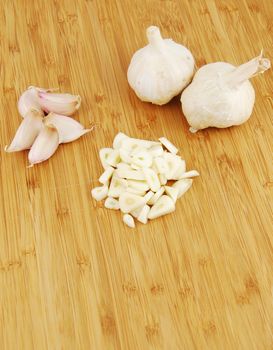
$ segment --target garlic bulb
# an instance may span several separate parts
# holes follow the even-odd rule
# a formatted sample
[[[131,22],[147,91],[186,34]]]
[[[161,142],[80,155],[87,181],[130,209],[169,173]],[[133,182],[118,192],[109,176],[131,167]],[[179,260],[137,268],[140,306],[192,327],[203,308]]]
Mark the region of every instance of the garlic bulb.
[[[270,61],[262,57],[262,53],[261,55],[237,67],[225,62],[219,62],[208,64],[200,68],[195,75],[192,82],[183,92],[181,96],[182,110],[187,120],[191,127],[192,132],[209,127],[214,127],[223,128],[244,123],[250,116],[252,112],[255,100],[255,92],[253,87],[248,79],[265,71],[270,68]]]
[[[176,43],[170,39],[162,39],[159,28],[155,26],[150,26],[146,32],[149,44],[136,52],[133,56],[128,69],[127,76],[129,84],[139,98],[143,101],[151,102],[158,105],[162,105],[167,103],[175,96],[180,93],[185,86],[189,83],[193,75],[194,65],[194,59],[190,51],[185,47]]]

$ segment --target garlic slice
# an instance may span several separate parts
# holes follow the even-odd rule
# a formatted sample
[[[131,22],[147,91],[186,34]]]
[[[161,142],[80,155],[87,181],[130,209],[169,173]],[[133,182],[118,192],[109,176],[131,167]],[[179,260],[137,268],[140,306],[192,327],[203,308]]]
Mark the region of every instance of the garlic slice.
[[[54,154],[58,147],[59,143],[59,138],[57,129],[52,125],[50,124],[44,124],[44,125],[41,130],[34,142],[30,150],[28,155],[28,159],[30,163],[30,167],[34,165],[35,164],[40,163],[48,159]]]
[[[168,152],[164,152],[164,153],[163,157],[167,164],[168,170],[165,174],[168,180],[174,179],[174,176],[179,169],[182,165],[181,162],[181,158],[178,156]]]
[[[149,151],[142,151],[135,153],[132,157],[133,163],[141,167],[149,167],[151,166],[153,161],[152,156],[147,152]]]
[[[159,140],[167,150],[173,154],[177,154],[178,153],[178,149],[166,138],[165,137],[161,137],[160,139],[159,137]]]
[[[120,209],[119,205],[119,201],[114,198],[110,197],[107,197],[105,201],[104,206],[108,209],[118,210]]]
[[[190,170],[192,171],[184,172],[180,177],[180,179],[191,178],[195,177],[200,176],[199,172],[195,170]]]
[[[154,194],[148,201],[147,203],[150,205],[156,204],[154,203],[162,196],[165,191],[164,187],[162,187],[164,186],[160,187],[160,189],[155,193]]]
[[[128,181],[128,186],[135,189],[142,191],[148,191],[150,187],[149,186],[147,182],[145,181],[129,180]]]
[[[143,197],[138,195],[127,192],[123,192],[119,197],[119,201],[120,209],[123,213],[128,213],[136,209],[145,205],[145,201]]]
[[[178,166],[176,171],[173,174],[172,179],[175,180],[180,180],[183,176],[184,172],[185,174],[186,168],[186,164],[184,160],[180,159],[179,161],[180,165]]]
[[[129,186],[128,186],[126,190],[127,192],[139,195],[140,196],[144,196],[146,193],[146,191],[136,189]]]
[[[150,207],[148,205],[144,205],[137,218],[138,221],[144,224],[147,224],[148,220],[148,215],[150,211]]]
[[[174,211],[175,209],[175,205],[173,201],[169,196],[165,195],[162,195],[157,201],[151,208],[151,209],[148,215],[148,219],[154,219],[159,217],[170,213]]]
[[[115,149],[119,149],[121,147],[122,141],[129,138],[128,136],[121,132],[119,132],[115,137],[113,141],[113,148]]]
[[[173,187],[169,186],[165,186],[165,191],[168,196],[174,201],[174,204],[177,200],[179,191],[178,188]]]
[[[108,157],[107,158],[106,163],[107,163],[112,166],[114,167],[118,166],[117,165],[121,160],[119,150],[113,149],[110,153]]]
[[[15,152],[27,149],[31,147],[43,126],[43,114],[39,110],[31,109],[25,114],[25,118],[22,121],[10,145],[5,147],[5,152]]]
[[[108,159],[110,155],[113,150],[112,148],[104,148],[100,149],[99,153],[99,157],[102,165],[105,170],[109,165],[108,160]]]
[[[153,146],[149,148],[149,153],[150,153],[152,157],[162,156],[164,152],[163,147],[159,144],[154,146]]]
[[[103,184],[107,184],[108,182],[111,178],[113,174],[115,169],[114,168],[109,166],[100,177],[99,180],[99,182]]]
[[[97,201],[98,201],[102,200],[106,198],[108,193],[108,187],[105,185],[97,187],[96,187],[91,190],[91,194],[93,198]]]
[[[166,176],[164,175],[166,174],[159,174],[158,177],[159,175],[160,184],[162,185],[166,185],[167,181],[168,181]]]
[[[64,116],[69,116],[73,114],[79,109],[81,102],[81,98],[79,95],[75,95],[64,93],[58,93],[60,94],[42,91],[38,91],[38,94],[39,102],[43,110],[48,113],[49,112],[53,112],[57,114],[66,115]]]
[[[52,124],[57,128],[59,136],[59,143],[67,143],[76,140],[85,134],[91,131],[93,129],[84,129],[83,125],[71,118],[63,115],[56,114],[51,112],[44,118],[45,122]]]
[[[128,170],[120,168],[117,168],[116,172],[119,177],[127,179],[136,180],[145,180],[145,176],[144,175],[141,171],[137,170],[132,170],[128,169]]]
[[[156,172],[149,168],[143,168],[142,172],[143,170],[144,177],[150,187],[150,189],[154,192],[158,191],[160,187],[160,184],[159,179],[156,173]]]
[[[155,167],[156,167],[159,174],[166,174],[168,171],[169,170],[167,162],[163,157],[159,156],[157,157],[155,157],[154,160]]]
[[[178,189],[178,194],[177,198],[179,198],[192,186],[193,180],[191,179],[182,179],[177,181],[171,186],[173,187],[177,189]]]
[[[133,138],[125,138],[121,143],[121,148],[125,149],[130,152],[131,152],[137,148],[137,147],[141,147],[147,149],[148,149],[153,146],[160,145],[160,143],[158,142],[146,140],[139,139]]]
[[[121,161],[125,163],[129,164],[133,163],[133,158],[131,156],[129,151],[125,149],[121,148],[119,151]]]
[[[130,214],[126,214],[124,215],[123,216],[123,221],[127,226],[131,228],[135,228],[135,223],[133,218]]]
[[[122,193],[126,191],[128,185],[127,184],[127,180],[120,178],[114,173],[113,177],[112,177],[109,189],[108,195],[111,197],[118,198]]]
[[[148,191],[144,197],[145,203],[148,203],[150,199],[154,196],[155,193],[154,192],[150,190],[149,193]]]

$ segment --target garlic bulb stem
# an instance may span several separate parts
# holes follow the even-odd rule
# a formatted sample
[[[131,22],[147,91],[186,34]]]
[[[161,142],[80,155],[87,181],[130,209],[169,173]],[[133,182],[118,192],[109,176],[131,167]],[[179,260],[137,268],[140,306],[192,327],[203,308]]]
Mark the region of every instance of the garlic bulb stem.
[[[161,35],[160,30],[158,27],[154,26],[149,26],[146,31],[146,35],[148,40],[151,45],[158,49],[161,49],[163,46],[164,48],[164,41]]]
[[[227,82],[230,87],[234,87],[255,76],[259,74],[263,73],[268,69],[270,68],[270,60],[262,57],[262,51],[261,54],[257,57],[235,68],[232,72],[228,73],[224,76],[223,77]]]

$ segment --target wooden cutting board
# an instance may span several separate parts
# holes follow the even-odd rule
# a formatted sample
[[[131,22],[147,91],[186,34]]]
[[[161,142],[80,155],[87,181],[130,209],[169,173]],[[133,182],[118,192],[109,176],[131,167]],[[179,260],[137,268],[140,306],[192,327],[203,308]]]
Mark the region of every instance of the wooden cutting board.
[[[242,126],[223,130],[211,129],[191,134],[181,110],[179,96],[163,107],[141,102],[128,86],[126,74],[132,53],[146,44],[145,29],[152,24],[160,26],[163,35],[189,47],[195,57],[197,68],[212,61],[226,61],[238,65],[257,55],[263,47],[265,56],[273,60],[273,3],[268,0],[214,1],[182,0],[107,0],[50,0],[44,1],[2,0],[0,6],[1,141],[0,260],[0,342],[3,350],[58,349],[110,350],[187,349],[236,349],[251,350],[272,349],[272,299],[273,295],[272,226],[272,135],[273,77],[272,70],[252,80],[257,94],[253,116]],[[98,156],[99,148],[110,146],[115,135],[119,130],[133,137],[155,139],[164,135],[180,149],[189,169],[198,169],[202,175],[195,180],[192,188],[177,204],[175,213],[130,229],[123,224],[120,212],[109,211],[91,199],[90,193],[102,171]],[[59,88],[61,92],[70,92],[82,95],[82,107],[74,117],[87,127],[96,124],[96,129],[74,143],[61,145],[51,160],[27,169],[27,152],[7,154],[2,149],[10,142],[21,120],[17,110],[17,98],[30,85]]]

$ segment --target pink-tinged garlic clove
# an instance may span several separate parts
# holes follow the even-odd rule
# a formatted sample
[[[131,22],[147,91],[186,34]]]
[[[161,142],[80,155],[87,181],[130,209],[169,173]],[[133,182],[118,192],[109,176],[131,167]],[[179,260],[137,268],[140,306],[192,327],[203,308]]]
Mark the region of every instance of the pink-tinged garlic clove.
[[[15,152],[27,149],[31,147],[43,126],[43,115],[41,111],[35,109],[31,109],[26,113],[25,117],[22,121],[10,145],[5,147],[5,152]]]
[[[49,113],[44,119],[46,123],[49,123],[53,125],[57,128],[59,136],[59,143],[67,143],[76,140],[85,134],[91,131],[94,128],[88,129],[84,129],[84,126],[77,121],[69,117],[62,115],[54,113]]]
[[[52,93],[41,91],[39,91],[38,94],[39,102],[42,108],[46,113],[53,112],[57,114],[66,115],[64,116],[69,116],[73,114],[79,109],[81,102],[81,98],[79,95],[63,94]]]
[[[34,108],[42,113],[42,109],[39,101],[38,92],[52,92],[58,90],[58,89],[51,88],[47,89],[33,86],[29,86],[27,90],[23,92],[18,101],[18,110],[21,116],[24,118],[25,116],[29,111],[29,110]]]
[[[28,159],[30,164],[30,167],[34,165],[42,162],[48,159],[54,154],[58,147],[59,143],[59,139],[58,132],[54,125],[50,124],[44,124],[43,127],[40,132],[32,146],[30,150],[28,155]]]

